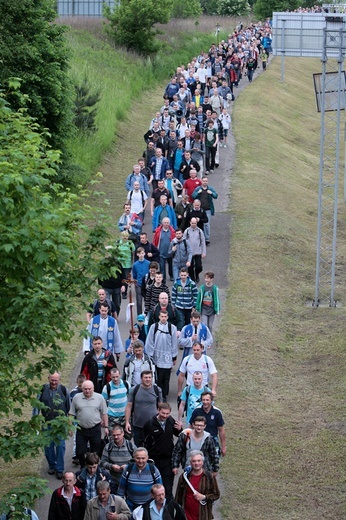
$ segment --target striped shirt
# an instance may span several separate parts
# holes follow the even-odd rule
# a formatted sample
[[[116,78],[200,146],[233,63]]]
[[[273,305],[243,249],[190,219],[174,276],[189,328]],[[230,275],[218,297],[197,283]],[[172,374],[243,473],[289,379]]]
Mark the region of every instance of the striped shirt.
[[[112,417],[124,417],[127,400],[127,389],[125,385],[120,378],[120,383],[117,387],[112,381],[109,383],[110,387],[110,393],[108,398],[107,385],[103,386],[102,395],[107,403],[108,408],[107,410],[107,414]]]
[[[123,498],[126,496],[126,501],[131,510],[132,510],[139,505],[142,505],[151,499],[151,487],[155,484],[162,484],[162,479],[159,471],[154,465],[154,475],[152,475],[149,464],[148,462],[146,466],[141,472],[134,463],[130,473],[127,472],[128,465],[125,469],[121,477],[117,495]]]

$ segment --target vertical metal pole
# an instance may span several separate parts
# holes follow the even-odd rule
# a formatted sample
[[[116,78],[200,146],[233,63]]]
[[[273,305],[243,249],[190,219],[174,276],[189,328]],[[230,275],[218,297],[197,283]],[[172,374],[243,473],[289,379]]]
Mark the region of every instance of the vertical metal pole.
[[[340,151],[340,129],[341,107],[342,81],[343,53],[343,30],[341,26],[339,33],[339,43],[340,41],[338,64],[338,83],[337,106],[337,116],[336,139],[335,181],[334,188],[334,198],[333,231],[332,254],[331,284],[330,306],[335,306],[334,292],[335,286],[336,255],[337,227],[338,199],[338,185],[339,173]]]
[[[327,31],[325,27],[323,30],[323,46],[321,89],[322,92],[321,97],[321,123],[320,146],[319,178],[318,199],[318,218],[317,241],[316,264],[315,294],[313,305],[315,307],[319,307],[319,287],[320,271],[321,235],[322,213],[322,201],[323,179],[323,168],[324,146],[324,137],[325,129],[324,125],[325,113],[325,92],[326,70],[327,55],[326,48],[326,37]]]
[[[345,122],[344,129],[344,203],[346,203],[346,124]]]
[[[281,82],[284,82],[285,64],[284,65],[285,57],[285,52],[284,48],[285,42],[285,21],[287,21],[283,19],[282,22],[281,45]]]

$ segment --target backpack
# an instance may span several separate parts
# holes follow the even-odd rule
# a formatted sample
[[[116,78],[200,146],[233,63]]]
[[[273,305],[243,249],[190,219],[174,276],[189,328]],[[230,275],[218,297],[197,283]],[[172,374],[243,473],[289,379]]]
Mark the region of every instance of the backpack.
[[[182,361],[183,363],[184,359],[186,359],[187,359],[185,367],[186,365],[186,368],[188,364],[190,359],[193,355],[192,353],[191,355],[190,355],[186,358],[185,357]],[[203,354],[204,356],[207,369],[209,370],[209,367],[206,354]],[[187,370],[186,369],[185,378],[187,378],[188,372],[187,374]]]
[[[112,304],[111,300],[106,298],[105,301],[108,304],[109,308],[109,312],[112,312]],[[97,303],[99,303],[99,300],[97,299],[95,299],[93,303],[93,315],[95,312]]]
[[[127,482],[129,476],[131,473],[135,465],[135,462],[130,462],[128,465],[124,474],[124,476]],[[151,475],[153,479],[153,484],[157,483],[156,482],[155,475],[155,468],[154,463],[153,461],[149,459],[148,462]]]
[[[131,441],[130,441],[126,439],[125,438],[125,442],[127,449],[131,455],[131,457],[133,456],[134,448],[134,446]],[[110,442],[108,444],[108,455],[111,452],[112,448],[112,447],[114,443]]]
[[[142,206],[144,207],[145,202],[144,197],[143,190],[140,190],[142,201]],[[131,190],[129,194],[129,201],[131,202],[132,197],[133,193],[134,190]]]
[[[187,385],[185,389],[186,393],[186,397],[185,402],[184,411],[186,414],[187,408],[187,406],[190,393],[191,385]],[[208,389],[210,388],[206,385],[204,385],[203,388],[203,392],[210,390]]]
[[[111,390],[110,383],[107,383],[106,387],[108,399],[107,400],[107,405],[110,398]],[[125,380],[123,380],[123,382],[125,386],[127,393],[128,394],[130,388],[128,382]]]
[[[168,332],[164,331],[159,331],[165,334],[170,334],[168,335],[172,336],[172,324],[168,322]],[[155,322],[154,333],[154,342],[155,340],[155,336],[158,330],[159,324],[159,322]]]

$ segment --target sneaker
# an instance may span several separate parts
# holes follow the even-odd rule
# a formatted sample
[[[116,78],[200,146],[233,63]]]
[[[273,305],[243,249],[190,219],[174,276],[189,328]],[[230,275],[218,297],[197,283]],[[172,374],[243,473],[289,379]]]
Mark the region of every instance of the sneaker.
[[[56,472],[56,470],[54,469],[49,469],[48,472],[49,475],[54,475]]]
[[[209,175],[210,172],[207,170],[206,172],[205,170],[205,175]]]
[[[210,174],[213,174],[214,172],[214,170],[210,170]]]
[[[227,146],[228,145],[224,144],[224,148],[227,148]]]
[[[63,472],[56,472],[56,478],[59,480],[61,480],[63,476]]]

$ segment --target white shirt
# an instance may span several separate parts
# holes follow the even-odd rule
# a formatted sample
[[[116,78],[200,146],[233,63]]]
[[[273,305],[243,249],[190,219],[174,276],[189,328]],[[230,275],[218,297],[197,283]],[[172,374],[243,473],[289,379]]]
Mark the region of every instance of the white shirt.
[[[213,361],[209,356],[202,354],[201,358],[198,360],[192,355],[185,357],[182,361],[180,368],[180,372],[187,375],[187,385],[193,385],[193,380],[192,376],[195,371],[201,371],[203,378],[203,385],[207,385],[209,381],[209,376],[217,373],[217,370]]]

